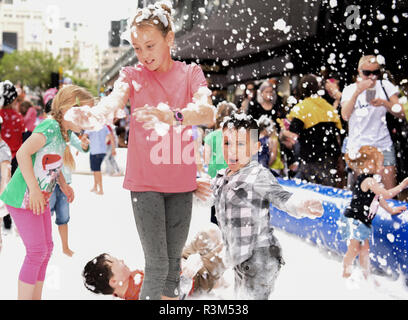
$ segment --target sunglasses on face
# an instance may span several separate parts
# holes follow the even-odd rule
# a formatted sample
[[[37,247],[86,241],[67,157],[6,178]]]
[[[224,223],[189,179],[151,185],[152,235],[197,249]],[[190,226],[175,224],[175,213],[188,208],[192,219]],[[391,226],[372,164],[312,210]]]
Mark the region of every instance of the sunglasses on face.
[[[372,74],[372,75],[379,76],[381,75],[381,70],[379,69],[375,69],[377,70],[362,70],[362,73],[363,75],[368,77],[369,76]]]

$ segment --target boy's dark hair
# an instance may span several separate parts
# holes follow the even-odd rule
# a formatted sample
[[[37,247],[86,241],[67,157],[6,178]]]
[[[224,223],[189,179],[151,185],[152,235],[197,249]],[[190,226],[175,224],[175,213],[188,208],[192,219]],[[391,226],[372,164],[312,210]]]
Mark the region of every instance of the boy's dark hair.
[[[97,294],[103,294],[107,295],[109,294],[113,294],[114,290],[110,285],[109,282],[113,275],[110,266],[106,263],[109,261],[108,254],[104,253],[94,259],[88,262],[83,270],[84,284],[87,289]]]
[[[250,115],[248,115],[244,113],[237,113],[235,112],[231,114],[231,116],[224,117],[224,122],[221,124],[222,130],[229,129],[234,129],[238,131],[239,129],[243,128],[251,133],[250,136],[252,141],[258,141],[259,139],[259,127],[257,121]]]

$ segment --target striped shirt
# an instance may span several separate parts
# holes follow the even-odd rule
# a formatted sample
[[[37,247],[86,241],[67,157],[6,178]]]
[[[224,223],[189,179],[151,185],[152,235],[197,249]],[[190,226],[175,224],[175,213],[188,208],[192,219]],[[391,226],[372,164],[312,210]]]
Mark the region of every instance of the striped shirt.
[[[228,176],[230,172],[228,168],[219,171],[216,177],[212,180],[211,187],[215,199],[214,203],[216,211],[216,215],[222,234],[226,249],[226,263],[236,266],[250,258],[254,249],[262,247],[267,247],[271,245],[279,245],[273,234],[273,228],[269,225],[270,217],[269,210],[271,204],[279,209],[287,212],[296,217],[300,215],[294,210],[293,206],[287,205],[288,200],[293,194],[283,189],[270,171],[259,164],[255,156],[250,163],[235,173]]]

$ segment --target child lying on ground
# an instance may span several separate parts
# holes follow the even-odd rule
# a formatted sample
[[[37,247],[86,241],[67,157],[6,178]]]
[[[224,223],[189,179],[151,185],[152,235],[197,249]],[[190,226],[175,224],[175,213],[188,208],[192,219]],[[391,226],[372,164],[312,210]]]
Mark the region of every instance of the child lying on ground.
[[[208,228],[199,232],[183,250],[182,269],[182,273],[183,277],[192,278],[192,284],[186,293],[181,292],[181,297],[184,294],[190,294],[204,292],[209,292],[218,285],[225,269],[221,254],[223,248],[220,231],[215,224],[211,224]],[[87,263],[83,272],[84,284],[87,289],[97,294],[112,295],[119,298],[127,300],[139,300],[139,295],[143,282],[144,274],[142,270],[130,271],[123,261],[104,253]]]

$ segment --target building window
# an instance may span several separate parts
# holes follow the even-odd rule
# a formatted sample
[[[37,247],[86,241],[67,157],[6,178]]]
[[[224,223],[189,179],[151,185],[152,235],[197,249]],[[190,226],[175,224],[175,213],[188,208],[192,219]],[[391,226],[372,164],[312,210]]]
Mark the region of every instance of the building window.
[[[9,32],[3,32],[3,45],[11,50],[16,50],[17,48],[17,33]]]

